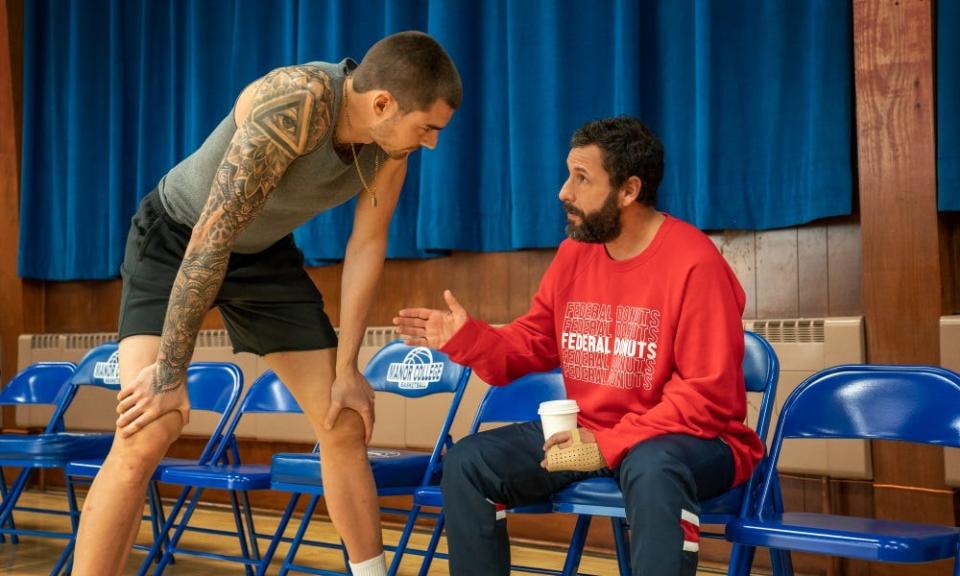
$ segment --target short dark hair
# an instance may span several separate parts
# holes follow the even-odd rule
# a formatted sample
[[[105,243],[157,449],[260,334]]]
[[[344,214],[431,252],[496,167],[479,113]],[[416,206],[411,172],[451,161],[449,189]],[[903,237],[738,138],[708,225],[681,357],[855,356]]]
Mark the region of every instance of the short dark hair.
[[[637,176],[642,183],[640,194],[637,199],[639,203],[654,207],[658,188],[663,176],[663,145],[657,136],[638,119],[626,115],[589,122],[576,131],[571,140],[571,147],[578,148],[596,144],[603,154],[603,167],[608,174],[613,188],[619,188],[632,176]]]
[[[458,71],[449,56],[436,40],[422,32],[408,31],[394,34],[380,40],[370,48],[353,74],[353,89],[360,93],[376,89],[388,90],[397,101],[402,112],[426,109],[439,99],[443,99],[450,107],[456,109],[462,101],[462,85]]]

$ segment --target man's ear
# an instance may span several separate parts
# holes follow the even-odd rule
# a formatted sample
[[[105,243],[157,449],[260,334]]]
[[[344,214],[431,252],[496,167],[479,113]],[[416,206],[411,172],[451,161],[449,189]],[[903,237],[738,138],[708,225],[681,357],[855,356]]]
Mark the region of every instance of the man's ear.
[[[381,90],[374,96],[373,101],[374,111],[377,117],[382,118],[392,116],[394,112],[398,107],[398,103],[389,91]]]
[[[642,181],[636,176],[630,176],[627,180],[621,187],[621,191],[622,205],[625,206],[637,201],[638,198],[642,189]]]

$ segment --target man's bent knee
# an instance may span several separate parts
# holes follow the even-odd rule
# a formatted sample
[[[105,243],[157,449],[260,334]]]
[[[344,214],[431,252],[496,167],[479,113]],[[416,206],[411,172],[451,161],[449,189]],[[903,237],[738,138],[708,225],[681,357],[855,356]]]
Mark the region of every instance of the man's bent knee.
[[[328,430],[321,425],[316,428],[322,449],[328,446],[333,450],[365,447],[365,431],[362,419],[358,413],[350,409],[343,409],[339,414],[332,428]]]
[[[179,437],[184,424],[182,416],[177,412],[172,412],[164,415],[129,437],[124,438],[119,433],[115,436],[110,455],[130,465],[139,468],[154,468],[166,453],[170,445]]]

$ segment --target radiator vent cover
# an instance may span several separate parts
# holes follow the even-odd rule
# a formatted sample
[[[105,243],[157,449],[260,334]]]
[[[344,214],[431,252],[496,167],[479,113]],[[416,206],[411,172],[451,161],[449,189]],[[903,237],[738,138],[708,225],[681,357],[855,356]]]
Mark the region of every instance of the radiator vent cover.
[[[217,348],[221,347],[232,348],[232,343],[225,328],[216,330],[203,330],[198,333],[196,347],[201,348]]]
[[[762,336],[772,343],[824,343],[824,319],[766,319],[764,320],[752,320],[743,322],[745,328]]]
[[[59,334],[34,334],[30,336],[29,348],[33,350],[48,349],[55,349],[61,347],[63,335]]]
[[[65,334],[64,348],[68,350],[80,350],[85,351],[108,342],[116,341],[118,337],[118,333],[80,333],[76,334]]]
[[[363,346],[368,347],[372,347],[377,350],[392,341],[398,338],[395,328],[391,326],[373,326],[367,328],[364,337]]]

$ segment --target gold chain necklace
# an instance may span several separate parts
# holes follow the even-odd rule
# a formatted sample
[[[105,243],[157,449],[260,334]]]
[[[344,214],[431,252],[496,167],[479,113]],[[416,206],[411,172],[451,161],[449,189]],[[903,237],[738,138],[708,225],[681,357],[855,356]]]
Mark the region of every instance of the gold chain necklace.
[[[370,196],[372,207],[378,207],[378,201],[375,188],[375,180],[380,168],[380,158],[379,149],[375,153],[375,169],[371,183],[374,186],[368,186],[367,182],[361,170],[355,148],[355,144],[351,142],[349,145],[351,150],[355,168],[363,187]],[[348,102],[347,96],[348,92],[345,79],[343,87],[343,105],[347,126],[351,127],[351,120],[349,115]]]

